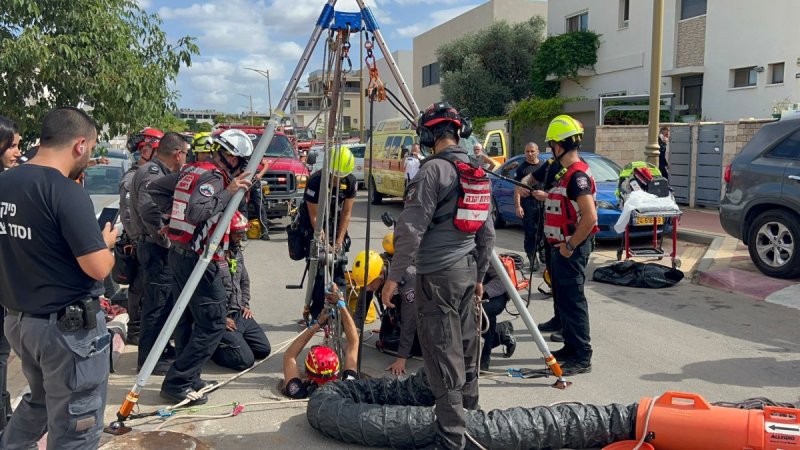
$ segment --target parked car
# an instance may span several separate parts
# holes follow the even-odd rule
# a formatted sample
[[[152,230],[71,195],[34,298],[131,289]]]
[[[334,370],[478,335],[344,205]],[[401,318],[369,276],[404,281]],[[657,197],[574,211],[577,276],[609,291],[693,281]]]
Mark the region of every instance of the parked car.
[[[800,278],[800,119],[792,119],[764,125],[725,169],[724,178],[726,185],[720,207],[720,223],[727,233],[745,243],[748,247],[752,261],[760,271],[769,276],[780,278]]]
[[[346,144],[353,154],[355,158],[355,165],[352,173],[357,179],[359,187],[364,186],[364,157],[366,149],[366,144],[358,143],[353,144]],[[311,173],[321,169],[323,164],[323,155],[319,153],[323,146],[312,146],[309,153],[315,155],[313,159],[314,163],[310,168]]]
[[[83,185],[90,197],[94,206],[95,214],[99,215],[103,208],[110,206],[119,201],[119,184],[121,179],[124,174],[131,166],[131,162],[127,159],[115,158],[109,157],[109,164],[100,164],[86,168],[84,174]]]
[[[614,161],[594,153],[581,151],[580,156],[589,166],[596,182],[597,192],[596,196],[598,216],[598,225],[600,229],[596,235],[596,239],[618,239],[622,237],[622,233],[618,233],[613,229],[622,212],[616,194],[619,178],[620,167]],[[494,218],[496,226],[501,227],[507,224],[522,225],[522,219],[516,216],[515,206],[513,197],[514,191],[514,184],[497,178],[492,178],[492,197],[495,205]],[[497,170],[500,175],[513,179],[517,168],[525,159],[524,154],[510,158]],[[631,237],[652,236],[652,222],[651,224],[638,226],[631,232]],[[548,153],[541,153],[539,157],[543,160],[549,159],[552,155]]]

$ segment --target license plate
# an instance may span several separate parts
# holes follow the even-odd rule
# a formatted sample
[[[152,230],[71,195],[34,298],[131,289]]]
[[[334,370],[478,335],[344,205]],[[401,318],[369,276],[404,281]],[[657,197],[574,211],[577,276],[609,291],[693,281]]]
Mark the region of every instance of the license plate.
[[[635,217],[634,222],[635,226],[646,225],[653,225],[654,223],[654,219],[658,219],[657,220],[658,225],[663,225],[664,223],[664,217],[656,217],[658,218],[650,217]]]
[[[270,193],[270,189],[269,185],[263,185],[262,187],[262,191],[264,195],[269,195]]]

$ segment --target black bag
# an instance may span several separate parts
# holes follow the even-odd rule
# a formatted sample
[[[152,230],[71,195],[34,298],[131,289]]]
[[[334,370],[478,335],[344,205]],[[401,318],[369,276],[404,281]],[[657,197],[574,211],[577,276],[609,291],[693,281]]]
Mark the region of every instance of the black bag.
[[[395,353],[399,350],[401,330],[399,319],[401,313],[400,308],[405,306],[403,300],[399,294],[395,294],[392,301],[396,306],[395,308],[385,308],[381,318],[381,324],[379,334],[379,339],[376,345],[381,351],[386,351]],[[415,336],[411,351],[411,356],[422,356],[418,335],[415,332]]]
[[[607,266],[597,268],[593,274],[593,280],[599,282],[623,286],[655,289],[669,287],[676,284],[684,278],[683,272],[679,270],[657,264],[647,264],[639,262],[629,261],[623,261]]]
[[[303,214],[297,212],[292,219],[290,223],[286,228],[288,249],[290,258],[296,261],[302,260],[306,258],[310,255],[310,251],[311,241],[313,237],[313,231],[302,219]],[[297,210],[307,208],[304,201]]]
[[[130,284],[136,276],[138,272],[139,266],[136,250],[136,244],[126,237],[125,233],[115,244],[114,253],[115,260],[111,275],[113,281],[119,284]]]
[[[646,190],[649,193],[654,195],[658,197],[665,197],[669,196],[670,191],[670,187],[669,183],[667,179],[663,177],[654,177],[648,182]]]

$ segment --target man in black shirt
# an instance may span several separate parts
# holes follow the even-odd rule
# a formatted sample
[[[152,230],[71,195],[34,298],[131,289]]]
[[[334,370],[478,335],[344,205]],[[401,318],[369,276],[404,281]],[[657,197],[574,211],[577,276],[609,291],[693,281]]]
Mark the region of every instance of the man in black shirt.
[[[342,254],[349,251],[350,241],[347,233],[357,192],[357,179],[352,173],[355,160],[350,150],[345,146],[340,146],[330,153],[328,193],[330,197],[327,222],[328,226],[323,231],[327,237],[326,241],[332,245],[336,254]],[[315,230],[317,226],[317,209],[320,202],[322,174],[320,170],[312,174],[308,180],[304,196],[304,201],[300,208],[300,218],[301,226]],[[312,318],[316,318],[323,306],[324,290],[324,272],[319,271],[314,282],[310,310],[304,311],[304,315],[308,315]],[[333,281],[340,285],[344,285],[344,264],[335,264],[333,275]],[[356,320],[364,320],[360,316]]]
[[[516,186],[514,196],[517,216],[523,219],[524,237],[524,248],[529,260],[529,267],[532,272],[538,270],[537,251],[541,213],[540,202],[534,197],[530,195],[530,191]],[[520,181],[526,176],[534,172],[545,164],[545,161],[539,159],[539,152],[538,145],[533,142],[528,142],[525,147],[525,160],[517,167],[515,180]],[[542,190],[543,183],[537,183],[533,188],[537,190]]]
[[[24,396],[2,436],[0,448],[30,448],[47,432],[48,448],[69,449],[97,448],[102,427],[109,367],[110,336],[97,298],[91,296],[93,285],[110,274],[115,259],[109,250],[115,244],[117,232],[107,223],[102,231],[98,226],[91,201],[85,190],[73,181],[87,166],[97,140],[96,124],[85,112],[74,108],[58,108],[45,115],[41,132],[41,145],[36,159],[0,175],[0,257],[5,263],[0,265],[0,301],[8,310],[5,325],[6,336],[19,358],[31,391]]]

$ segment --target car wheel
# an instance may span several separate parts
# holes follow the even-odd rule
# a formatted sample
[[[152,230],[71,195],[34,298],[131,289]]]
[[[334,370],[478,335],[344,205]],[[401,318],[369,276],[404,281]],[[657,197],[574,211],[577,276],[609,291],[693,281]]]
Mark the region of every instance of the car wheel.
[[[502,217],[499,212],[499,208],[494,204],[492,205],[493,209],[492,213],[494,225],[495,228],[503,228],[507,225],[505,221]]]
[[[782,210],[770,210],[760,214],[753,222],[750,228],[750,236],[748,240],[748,248],[752,261],[761,272],[769,276],[777,278],[794,278],[800,276],[800,218],[790,212]]]
[[[370,178],[369,186],[368,191],[368,197],[370,202],[374,205],[378,205],[382,204],[383,196],[381,193],[377,192],[374,179]]]

